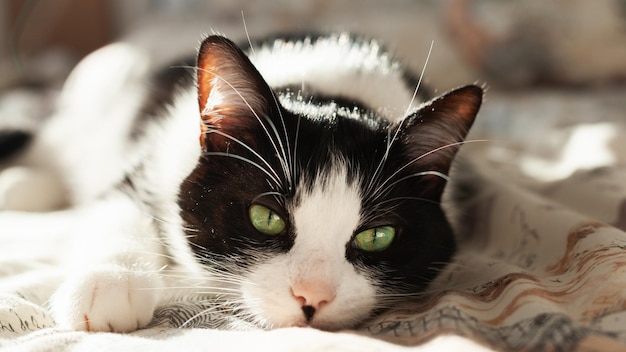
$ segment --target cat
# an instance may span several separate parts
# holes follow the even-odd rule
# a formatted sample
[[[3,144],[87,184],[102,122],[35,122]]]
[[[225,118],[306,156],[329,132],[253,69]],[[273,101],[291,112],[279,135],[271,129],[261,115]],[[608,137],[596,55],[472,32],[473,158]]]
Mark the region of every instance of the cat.
[[[453,159],[473,123],[482,101],[483,89],[471,84],[420,104],[414,101],[418,80],[376,41],[342,33],[304,37],[277,38],[252,45],[246,52],[224,36],[212,35],[202,41],[195,62],[171,66],[151,77],[145,56],[122,44],[112,44],[84,59],[67,81],[58,111],[32,150],[54,157],[55,172],[64,180],[75,204],[93,204],[81,217],[81,237],[87,243],[76,245],[81,256],[71,255],[71,270],[49,302],[58,326],[77,330],[126,332],[146,327],[158,305],[191,292],[212,293],[241,319],[264,329],[301,326],[330,330],[350,329],[398,302],[420,296],[457,250],[454,233],[441,202]]]

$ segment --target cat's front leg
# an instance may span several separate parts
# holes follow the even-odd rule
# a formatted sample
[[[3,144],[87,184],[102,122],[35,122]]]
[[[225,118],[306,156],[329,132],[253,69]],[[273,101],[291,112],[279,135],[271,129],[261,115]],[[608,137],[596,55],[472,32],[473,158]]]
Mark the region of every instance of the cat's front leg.
[[[75,212],[71,218],[72,224],[70,242],[72,247],[67,250],[63,263],[66,276],[51,298],[50,307],[58,327],[76,330],[128,332],[144,327],[150,322],[155,308],[163,296],[166,289],[164,269],[167,265],[163,243],[158,236],[153,220],[129,198],[121,194],[115,194],[97,203]]]
[[[73,277],[64,282],[53,296],[51,302],[53,315],[59,327],[75,330],[92,331],[128,332],[145,327],[150,321],[163,289],[163,282],[158,273],[143,271],[116,265],[105,265]]]

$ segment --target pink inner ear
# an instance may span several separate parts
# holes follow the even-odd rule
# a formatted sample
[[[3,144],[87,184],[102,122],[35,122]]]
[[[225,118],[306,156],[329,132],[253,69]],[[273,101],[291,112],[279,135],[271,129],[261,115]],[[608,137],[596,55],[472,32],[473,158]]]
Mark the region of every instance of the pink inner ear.
[[[215,76],[213,72],[215,65],[215,60],[213,55],[205,54],[204,55],[201,51],[198,60],[198,97],[199,107],[201,115],[202,115],[206,105],[206,103],[214,87],[213,80]]]
[[[200,140],[202,146],[206,147],[208,143],[207,138],[221,139],[215,134],[206,133],[212,128],[233,136],[244,137],[250,132],[259,128],[263,117],[269,113],[268,100],[272,93],[269,87],[245,54],[232,42],[224,37],[216,36],[210,36],[202,43],[198,56],[197,65],[198,99],[202,132]]]

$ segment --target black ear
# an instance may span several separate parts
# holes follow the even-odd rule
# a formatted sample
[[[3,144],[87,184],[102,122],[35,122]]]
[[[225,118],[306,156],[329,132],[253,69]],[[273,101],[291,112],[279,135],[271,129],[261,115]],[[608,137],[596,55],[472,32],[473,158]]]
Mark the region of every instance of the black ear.
[[[270,88],[245,54],[232,41],[220,36],[210,36],[203,41],[198,54],[197,63],[198,100],[202,122],[202,132],[199,140],[205,150],[218,150],[226,148],[232,141],[228,136],[236,138],[249,144],[254,144],[251,135],[252,131],[257,130],[264,119],[271,114],[271,107],[275,105]]]
[[[425,104],[421,108],[398,123],[397,128],[401,129],[397,132],[402,140],[404,151],[413,162],[410,166],[412,170],[427,171],[435,171],[447,175],[454,157],[472,125],[482,103],[483,89],[472,84],[449,92]]]

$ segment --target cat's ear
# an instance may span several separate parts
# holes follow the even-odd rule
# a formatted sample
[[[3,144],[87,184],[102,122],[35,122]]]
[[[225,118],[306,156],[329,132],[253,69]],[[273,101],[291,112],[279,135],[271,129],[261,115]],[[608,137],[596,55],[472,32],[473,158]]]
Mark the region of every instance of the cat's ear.
[[[434,171],[444,174],[448,174],[453,159],[468,133],[480,108],[483,96],[483,89],[474,85],[469,85],[449,92],[425,104],[421,108],[398,123],[399,135],[402,140],[405,152],[414,161],[411,166],[412,170],[416,168],[420,171]]]
[[[200,142],[204,149],[222,149],[233,143],[233,138],[249,144],[253,144],[251,136],[252,132],[258,129],[263,120],[271,114],[272,91],[246,55],[231,41],[221,36],[210,36],[202,42],[197,59],[197,74],[198,96],[202,127]]]

